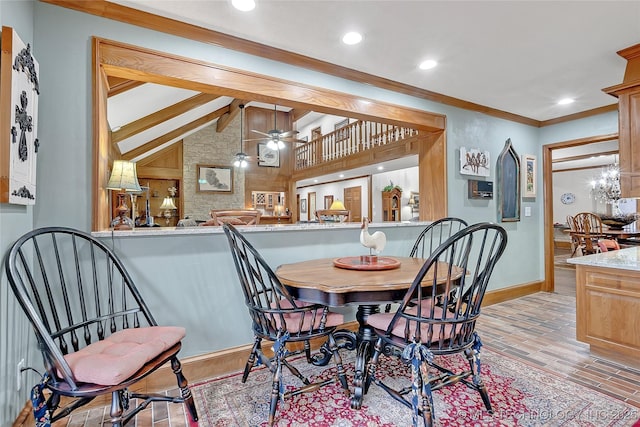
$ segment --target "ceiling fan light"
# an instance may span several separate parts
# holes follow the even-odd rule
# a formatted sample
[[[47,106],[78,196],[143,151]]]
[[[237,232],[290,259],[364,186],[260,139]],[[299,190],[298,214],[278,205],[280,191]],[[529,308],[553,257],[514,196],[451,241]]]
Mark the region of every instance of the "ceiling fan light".
[[[278,150],[281,150],[285,148],[285,145],[283,141],[282,140],[278,140],[277,145]]]
[[[269,149],[273,150],[277,150],[278,148],[278,144],[272,139],[268,141],[267,146]]]
[[[248,164],[246,160],[247,156],[245,153],[241,152],[236,154],[234,159],[233,166],[235,167],[246,168]]]
[[[246,160],[247,156],[243,151],[242,143],[243,141],[243,122],[244,104],[239,104],[240,112],[240,152],[236,153],[235,158],[234,156],[233,166],[237,168],[244,168],[248,165]]]

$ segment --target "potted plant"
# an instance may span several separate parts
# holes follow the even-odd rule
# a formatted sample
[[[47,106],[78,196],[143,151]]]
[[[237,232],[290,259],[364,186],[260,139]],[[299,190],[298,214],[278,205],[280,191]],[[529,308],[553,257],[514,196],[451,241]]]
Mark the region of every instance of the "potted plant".
[[[390,183],[390,184],[384,187],[382,191],[385,192],[389,192],[395,189],[402,191],[402,189],[400,186],[396,185],[395,186],[391,180]]]

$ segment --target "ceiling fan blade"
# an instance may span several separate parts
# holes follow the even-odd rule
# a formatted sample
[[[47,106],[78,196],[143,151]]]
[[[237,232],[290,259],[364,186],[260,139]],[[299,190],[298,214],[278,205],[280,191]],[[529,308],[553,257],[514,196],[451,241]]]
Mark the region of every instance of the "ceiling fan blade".
[[[271,138],[269,137],[264,137],[262,138],[246,139],[243,140],[243,142],[256,141],[263,141],[268,140]]]
[[[251,131],[265,136],[269,137],[273,136],[271,134],[262,132],[257,130],[251,130]]]
[[[286,132],[280,133],[280,137],[286,137],[293,136],[293,134],[296,134],[300,132],[291,130]]]
[[[281,138],[282,141],[291,142],[302,143],[306,143],[309,142],[301,139],[298,139],[290,137],[291,138]]]

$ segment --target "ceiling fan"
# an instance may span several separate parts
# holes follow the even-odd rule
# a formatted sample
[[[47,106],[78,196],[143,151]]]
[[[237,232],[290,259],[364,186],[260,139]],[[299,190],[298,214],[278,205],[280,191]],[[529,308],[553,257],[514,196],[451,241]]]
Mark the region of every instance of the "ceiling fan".
[[[284,142],[307,142],[293,137],[298,131],[285,131],[277,129],[277,105],[274,104],[274,128],[266,132],[267,133],[253,129],[251,131],[262,135],[265,137],[244,140],[245,142],[250,141],[264,140],[268,139],[267,147],[273,150],[279,150],[285,148]]]

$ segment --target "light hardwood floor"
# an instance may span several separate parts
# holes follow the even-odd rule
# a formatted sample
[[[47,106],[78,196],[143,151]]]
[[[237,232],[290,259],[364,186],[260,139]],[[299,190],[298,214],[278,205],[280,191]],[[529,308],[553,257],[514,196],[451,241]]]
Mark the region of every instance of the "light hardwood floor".
[[[478,324],[478,330],[486,348],[497,350],[547,370],[553,371],[567,380],[601,392],[640,408],[640,369],[624,365],[590,353],[589,346],[575,340],[575,271],[571,266],[562,265],[556,268],[556,291],[552,293],[538,293],[484,308]],[[175,427],[188,425],[181,407],[174,404],[158,403],[138,414],[135,427]],[[69,420],[56,423],[53,427],[94,427],[103,425],[101,420],[108,419],[108,408],[99,408],[83,413],[74,414]],[[105,421],[104,426],[111,425]]]

